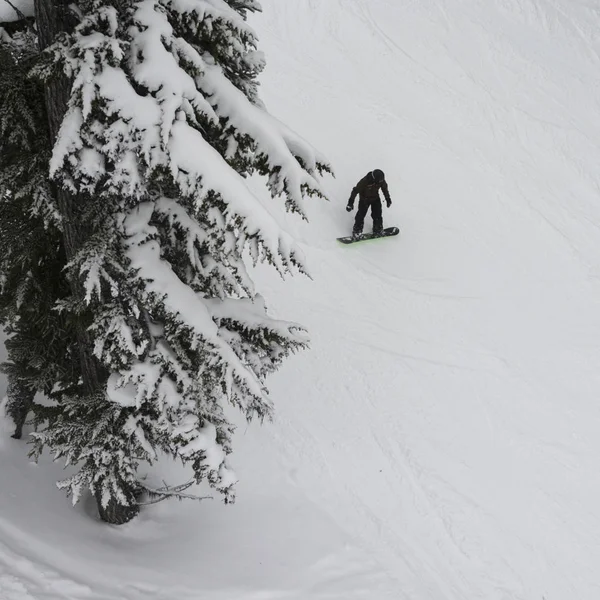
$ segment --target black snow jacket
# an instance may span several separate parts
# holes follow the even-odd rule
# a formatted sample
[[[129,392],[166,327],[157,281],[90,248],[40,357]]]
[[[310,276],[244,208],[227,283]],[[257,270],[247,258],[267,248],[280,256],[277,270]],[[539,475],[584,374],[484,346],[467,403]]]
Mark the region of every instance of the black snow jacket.
[[[385,180],[379,183],[375,181],[371,172],[370,172],[359,181],[353,189],[351,193],[348,205],[353,206],[356,196],[359,195],[360,200],[371,201],[380,199],[379,190],[381,189],[389,207],[391,200],[387,184]]]

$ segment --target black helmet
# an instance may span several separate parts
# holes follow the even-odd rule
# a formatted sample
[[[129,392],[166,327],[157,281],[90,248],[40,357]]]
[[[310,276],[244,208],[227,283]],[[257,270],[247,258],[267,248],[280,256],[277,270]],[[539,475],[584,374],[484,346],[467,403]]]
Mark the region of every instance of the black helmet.
[[[382,183],[385,179],[385,175],[383,171],[379,169],[376,169],[372,171],[372,173],[373,179],[378,183]]]

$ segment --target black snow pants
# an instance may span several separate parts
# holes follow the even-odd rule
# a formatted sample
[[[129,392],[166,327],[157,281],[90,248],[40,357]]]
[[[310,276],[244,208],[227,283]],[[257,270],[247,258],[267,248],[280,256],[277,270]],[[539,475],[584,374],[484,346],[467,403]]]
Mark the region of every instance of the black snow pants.
[[[362,233],[364,225],[364,219],[370,207],[373,221],[373,231],[379,231],[383,228],[382,217],[382,206],[380,198],[370,198],[359,198],[358,208],[353,229],[353,234],[358,234]]]

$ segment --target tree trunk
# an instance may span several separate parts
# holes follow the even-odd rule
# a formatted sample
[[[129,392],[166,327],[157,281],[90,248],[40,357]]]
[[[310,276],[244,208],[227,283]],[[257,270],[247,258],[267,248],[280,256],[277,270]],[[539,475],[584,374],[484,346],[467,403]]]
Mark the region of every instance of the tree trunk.
[[[113,497],[110,498],[106,507],[103,507],[99,493],[96,496],[96,500],[100,516],[102,520],[111,524],[118,525],[125,524],[137,516],[139,512],[139,505],[135,504],[131,506],[122,505]]]
[[[66,0],[35,0],[35,12],[40,50],[43,50],[53,43],[59,33],[72,31],[77,21]],[[81,216],[81,207],[85,197],[76,196],[56,185],[57,204],[62,217],[64,244],[67,261],[72,259],[85,240],[86,234]],[[48,117],[50,137],[53,147],[56,142],[60,128],[67,109],[71,91],[71,81],[62,74],[48,81],[45,88],[45,100]],[[92,344],[84,323],[78,320],[76,334],[83,382],[85,393],[90,395],[100,390],[106,379],[100,366],[94,358],[92,352]],[[102,519],[110,523],[119,524],[125,523],[135,517],[139,509],[119,504],[116,498],[111,498],[108,506],[103,508],[97,496],[99,512]],[[69,281],[72,292],[75,298],[82,300],[84,296],[84,290],[76,274],[71,274]]]
[[[40,51],[51,45],[59,32],[71,32],[76,23],[65,0],[35,0],[35,11]],[[62,217],[64,243],[67,261],[73,258],[84,240],[83,224],[77,214],[77,208],[84,199],[75,196],[56,185],[55,190],[58,207]],[[67,109],[71,88],[71,81],[62,74],[47,82],[45,89],[45,101],[48,117],[50,137],[53,146],[56,142],[61,125]],[[77,328],[77,336],[84,388],[87,394],[92,394],[100,388],[100,380],[98,366],[91,353],[92,345],[85,325],[79,321]],[[79,299],[83,299],[83,289],[76,277],[72,275],[69,280],[73,295]]]
[[[9,380],[7,390],[8,401],[6,409],[7,414],[15,422],[15,431],[12,437],[16,439],[21,439],[22,435],[22,429],[28,414],[32,407],[35,394],[35,390],[23,385],[19,380],[12,375],[8,375]]]

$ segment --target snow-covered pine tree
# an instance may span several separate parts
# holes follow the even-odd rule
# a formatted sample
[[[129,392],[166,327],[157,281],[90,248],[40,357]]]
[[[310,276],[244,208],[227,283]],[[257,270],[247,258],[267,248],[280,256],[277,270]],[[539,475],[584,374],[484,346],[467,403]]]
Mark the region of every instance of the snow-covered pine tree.
[[[51,177],[78,200],[78,225],[87,235],[69,265],[71,276],[80,277],[86,296],[61,302],[62,313],[91,316],[90,332],[102,376],[101,387],[84,395],[64,393],[59,399],[63,408],[36,437],[38,453],[44,446],[81,470],[61,484],[76,502],[86,487],[96,495],[102,519],[119,524],[135,516],[143,487],[136,476],[140,461],[153,461],[161,451],[192,465],[194,482],[205,480],[231,502],[235,478],[227,463],[233,429],[223,412],[226,401],[238,407],[248,419],[269,417],[272,407],[264,380],[290,352],[306,347],[307,337],[301,326],[271,319],[242,259],[246,251],[253,261],[266,261],[283,275],[295,269],[306,271],[300,251],[250,191],[244,178],[260,173],[273,197],[282,197],[288,209],[304,216],[305,196],[324,196],[316,176],[330,170],[325,159],[266,111],[258,97],[257,77],[265,64],[246,16],[260,7],[254,0],[158,0],[124,1],[92,0],[79,3],[81,21],[72,34],[62,36],[52,48],[55,61],[73,82],[68,107],[51,159]],[[182,487],[145,491],[156,497],[179,493]]]
[[[27,76],[39,58],[37,40],[30,23],[23,19],[0,29],[0,300],[0,320],[8,337],[6,344],[9,360],[2,366],[9,379],[7,412],[15,422],[15,437],[21,437],[22,426],[33,404],[33,397],[38,390],[50,396],[53,389],[62,378],[62,374],[74,370],[69,347],[68,323],[52,307],[68,290],[62,270],[65,263],[60,220],[48,180],[48,169],[51,147],[41,85]],[[67,379],[74,379],[72,372]]]

